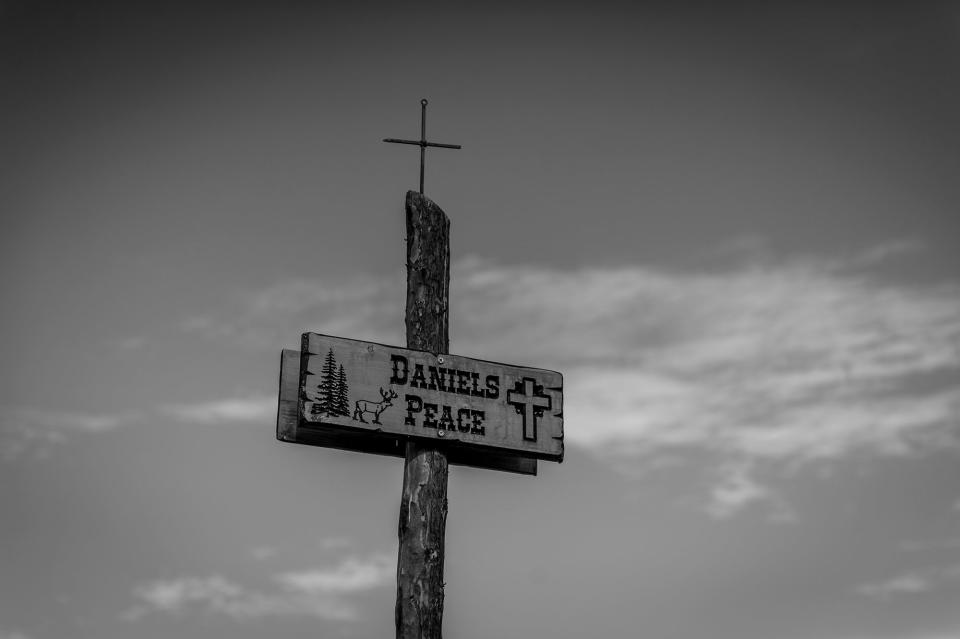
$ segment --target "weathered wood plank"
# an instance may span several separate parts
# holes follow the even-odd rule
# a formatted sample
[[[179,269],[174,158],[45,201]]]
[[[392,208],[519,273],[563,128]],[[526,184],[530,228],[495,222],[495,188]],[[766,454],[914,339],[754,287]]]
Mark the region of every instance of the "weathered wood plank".
[[[297,437],[300,366],[300,353],[290,349],[284,349],[281,354],[277,424],[277,439],[282,441],[295,442]]]
[[[358,429],[429,440],[517,452],[525,456],[554,461],[563,461],[563,379],[559,372],[510,365],[447,354],[437,355],[427,352],[306,332],[301,353],[300,416],[303,422]]]
[[[341,428],[322,424],[298,423],[298,396],[300,373],[300,351],[285,348],[282,352],[277,427],[277,440],[349,451],[398,457],[404,457],[406,438],[354,428]],[[474,447],[465,448],[454,445],[448,447],[449,464],[530,475],[537,475],[537,462],[535,458],[521,456],[513,453]]]

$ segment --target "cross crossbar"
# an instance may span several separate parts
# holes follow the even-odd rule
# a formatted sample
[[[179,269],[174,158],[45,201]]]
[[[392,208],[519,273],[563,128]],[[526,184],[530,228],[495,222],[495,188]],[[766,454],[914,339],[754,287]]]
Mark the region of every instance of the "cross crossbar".
[[[419,146],[432,147],[440,147],[445,148],[462,149],[461,145],[446,144],[429,142],[427,141],[405,140],[390,138],[386,138],[382,141],[393,143],[407,144]]]

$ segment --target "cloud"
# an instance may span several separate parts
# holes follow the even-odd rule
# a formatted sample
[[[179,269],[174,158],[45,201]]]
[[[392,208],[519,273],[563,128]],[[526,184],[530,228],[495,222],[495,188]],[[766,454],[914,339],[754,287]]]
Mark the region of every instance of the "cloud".
[[[344,593],[361,591],[387,584],[394,578],[396,567],[396,558],[385,554],[381,554],[368,558],[349,558],[336,568],[284,573],[277,576],[276,580],[288,590],[309,593]]]
[[[713,487],[710,503],[707,510],[713,516],[720,519],[727,518],[736,512],[755,502],[766,500],[769,496],[769,490],[755,482],[745,471],[736,471],[725,477]]]
[[[344,537],[328,537],[320,540],[320,545],[322,549],[326,551],[342,549],[351,547],[354,543],[351,539]]]
[[[254,547],[250,550],[251,556],[258,561],[265,561],[279,555],[279,549],[273,546],[264,545]]]
[[[4,632],[0,631],[0,639],[30,639],[30,637],[22,632],[16,631]]]
[[[142,420],[144,415],[136,412],[95,414],[81,412],[57,411],[27,407],[0,407],[0,461],[11,461],[27,456],[42,459],[48,457],[52,447],[66,443],[72,437],[79,434],[96,434],[105,433]],[[183,403],[167,404],[159,407],[159,412],[184,423],[195,424],[212,424],[246,422],[269,422],[275,419],[277,407],[275,395],[253,394],[195,403]]]
[[[242,588],[220,576],[203,578],[190,577],[164,581],[156,581],[137,588],[135,595],[157,611],[179,613],[183,608],[192,603],[205,602],[214,608],[223,608],[228,600],[234,600],[245,594]]]
[[[120,338],[112,341],[115,346],[120,349],[129,351],[138,350],[144,347],[147,343],[147,339],[142,336],[129,336],[124,338]]]
[[[838,636],[831,639],[957,639],[960,635],[960,627],[954,629],[929,631],[923,630],[892,635],[888,634],[879,635],[875,634],[867,635],[846,635]],[[817,635],[816,639],[822,639],[824,635]]]
[[[215,339],[225,339],[243,347],[271,349],[299,346],[299,337],[304,332],[310,331],[382,342],[395,342],[403,337],[403,308],[405,296],[405,280],[399,271],[387,278],[359,275],[334,283],[316,279],[297,278],[280,282],[264,289],[247,292],[234,301],[235,307],[227,318],[201,314],[190,317],[181,322],[181,330]]]
[[[960,563],[944,566],[937,566],[925,570],[908,572],[883,581],[862,584],[855,589],[858,593],[868,597],[886,601],[896,596],[923,593],[936,589],[960,583]]]
[[[16,408],[3,411],[4,421],[17,422],[31,428],[40,428],[64,432],[69,431],[95,433],[110,431],[133,418],[131,414],[122,415],[116,414],[95,414],[28,408]]]
[[[902,639],[957,639],[960,635],[960,627],[953,630],[948,630],[941,632],[923,633],[912,635],[907,635]]]
[[[277,401],[276,396],[263,395],[251,395],[244,397],[238,397],[188,404],[169,404],[161,407],[161,411],[184,423],[211,424],[228,422],[269,421],[275,417],[277,408]]]
[[[891,456],[943,444],[960,413],[960,391],[955,382],[960,369],[960,288],[953,285],[923,287],[877,283],[832,262],[807,261],[710,273],[674,273],[638,267],[563,272],[527,267],[503,267],[479,261],[461,263],[454,280],[463,292],[453,311],[453,336],[465,335],[458,352],[496,359],[525,359],[565,371],[567,436],[569,441],[601,449],[658,452],[665,448],[701,447],[750,458],[807,460],[837,458],[860,449]]]
[[[107,414],[96,414],[80,412],[58,411],[28,407],[0,407],[0,460],[9,461],[31,454],[34,458],[45,458],[49,453],[49,447],[66,443],[74,434],[96,434],[108,432],[135,421],[141,417],[135,413]]]
[[[932,550],[960,548],[960,538],[945,538],[947,539],[921,541],[909,540],[903,542],[899,545],[902,550],[911,552]]]
[[[919,252],[925,248],[924,242],[914,239],[903,239],[901,240],[895,240],[874,246],[854,257],[849,261],[857,266],[868,266],[881,263],[887,261],[893,257],[899,257]]]
[[[276,587],[266,591],[248,588],[218,575],[153,581],[136,587],[133,594],[138,603],[126,611],[123,616],[130,621],[136,621],[150,613],[181,615],[196,609],[227,616],[237,621],[268,616],[309,616],[334,621],[350,622],[359,618],[359,609],[348,597],[392,583],[396,567],[387,555],[382,553],[363,558],[349,557],[337,566],[297,572],[285,572],[272,577]]]
[[[929,577],[918,574],[905,574],[882,582],[862,584],[856,589],[860,594],[874,598],[886,600],[896,595],[910,593],[912,594],[926,592],[932,589],[932,583]]]
[[[727,519],[753,505],[764,505],[770,510],[769,520],[782,523],[794,521],[795,515],[782,498],[770,488],[761,484],[755,479],[749,466],[742,463],[733,463],[720,467],[720,478],[712,487],[709,500],[705,508],[706,512],[715,519]]]
[[[897,283],[881,277],[874,268],[895,256],[904,260],[919,247],[914,241],[893,241],[844,258],[768,259],[706,271],[630,266],[565,270],[468,258],[454,263],[451,288],[451,350],[461,355],[561,370],[565,380],[566,440],[614,458],[639,460],[707,451],[725,463],[797,465],[841,459],[851,455],[906,456],[957,446],[960,404],[960,283]],[[303,329],[394,344],[402,341],[402,272],[385,279],[359,277],[336,285],[324,280],[295,279],[249,294],[225,323],[208,318],[194,328],[273,347],[291,344]],[[735,475],[719,481],[712,497],[715,516],[738,504],[770,500],[757,485]],[[271,413],[264,403],[258,415]]]

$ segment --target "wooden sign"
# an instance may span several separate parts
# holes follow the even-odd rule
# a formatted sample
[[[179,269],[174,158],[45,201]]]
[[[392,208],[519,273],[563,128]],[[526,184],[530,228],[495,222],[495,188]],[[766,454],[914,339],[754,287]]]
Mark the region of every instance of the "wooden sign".
[[[459,446],[496,451],[508,451],[528,457],[556,461],[563,460],[563,393],[562,374],[553,371],[514,366],[453,355],[436,355],[426,352],[306,332],[302,341],[297,421],[307,427],[313,424],[365,432],[452,442]]]
[[[344,428],[315,423],[306,423],[298,418],[298,410],[301,352],[284,348],[281,359],[280,384],[277,425],[277,439],[282,441],[364,453],[369,453],[403,458],[405,454],[405,437],[352,428]],[[537,459],[508,451],[454,445],[447,447],[449,464],[532,475],[537,475]]]

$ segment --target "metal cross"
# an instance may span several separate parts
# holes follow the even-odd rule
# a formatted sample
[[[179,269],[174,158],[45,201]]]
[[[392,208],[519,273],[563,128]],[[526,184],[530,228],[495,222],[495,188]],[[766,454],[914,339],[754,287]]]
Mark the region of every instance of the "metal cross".
[[[425,130],[426,108],[428,101],[425,99],[421,99],[422,112],[421,125],[421,137],[419,141],[415,140],[407,140],[387,138],[382,141],[386,142],[415,145],[420,146],[420,174],[419,191],[422,195],[424,191],[424,179],[425,147],[436,147],[457,149],[461,149],[461,145],[445,144],[430,142],[426,141]]]

